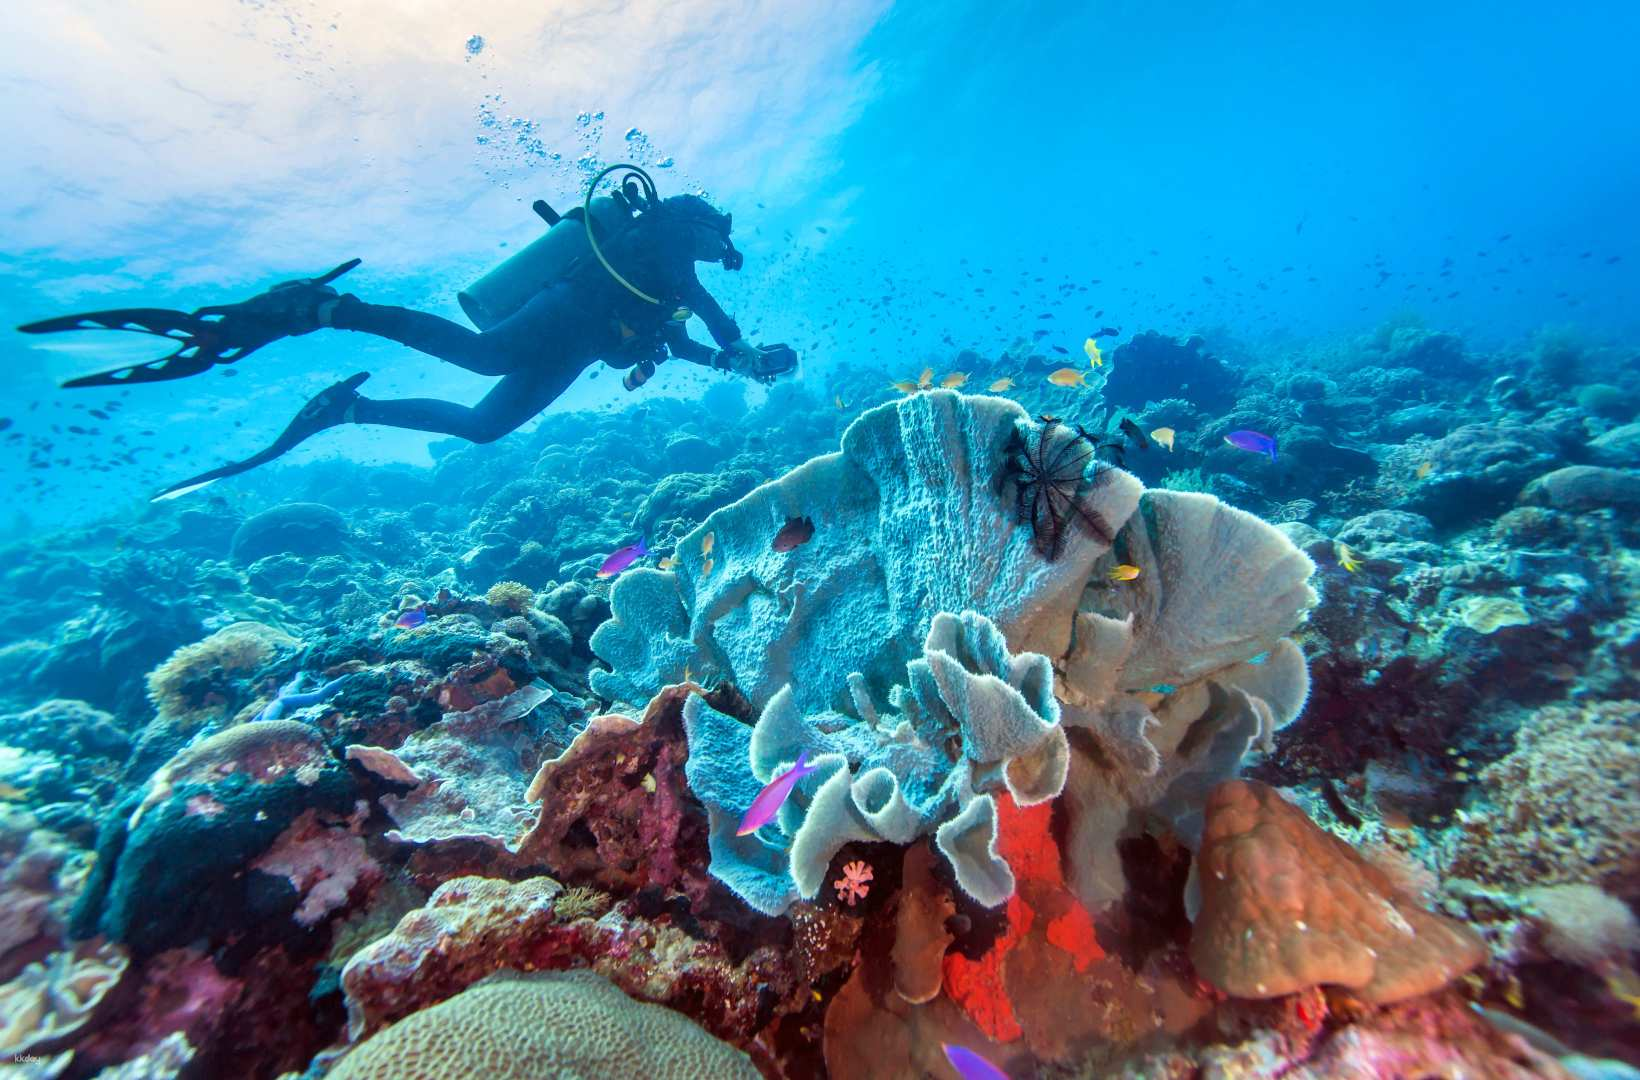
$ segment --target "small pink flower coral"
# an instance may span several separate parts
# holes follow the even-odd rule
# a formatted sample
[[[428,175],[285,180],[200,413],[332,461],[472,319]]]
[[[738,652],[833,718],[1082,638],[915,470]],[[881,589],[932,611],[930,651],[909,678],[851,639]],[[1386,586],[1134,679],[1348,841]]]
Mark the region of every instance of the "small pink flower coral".
[[[843,877],[833,883],[840,900],[846,900],[851,907],[859,900],[865,898],[870,890],[868,884],[873,878],[873,870],[865,861],[853,861],[843,867]]]

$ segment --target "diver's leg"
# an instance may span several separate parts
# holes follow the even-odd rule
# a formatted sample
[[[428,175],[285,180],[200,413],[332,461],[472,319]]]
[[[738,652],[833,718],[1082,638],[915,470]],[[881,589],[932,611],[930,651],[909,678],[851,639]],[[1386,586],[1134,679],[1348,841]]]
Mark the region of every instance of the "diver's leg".
[[[534,363],[541,352],[577,332],[578,311],[566,289],[552,288],[538,294],[512,315],[482,334],[436,315],[396,306],[370,304],[348,294],[320,313],[320,320],[331,327],[362,332],[393,340],[482,376],[508,375]]]
[[[353,422],[448,434],[476,443],[492,442],[517,429],[548,406],[574,381],[580,369],[567,365],[561,369],[549,371],[536,370],[516,372],[506,376],[474,406],[469,407],[437,399],[400,399],[380,401],[360,397],[354,404],[349,417]]]

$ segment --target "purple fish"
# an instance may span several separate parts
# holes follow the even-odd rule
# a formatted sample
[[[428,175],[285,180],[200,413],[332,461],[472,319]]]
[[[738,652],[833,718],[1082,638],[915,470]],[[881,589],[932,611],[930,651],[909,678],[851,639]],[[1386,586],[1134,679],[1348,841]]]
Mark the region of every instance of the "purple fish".
[[[1277,444],[1274,438],[1255,431],[1247,430],[1236,430],[1225,436],[1225,442],[1234,447],[1256,453],[1267,454],[1274,463],[1277,457]]]
[[[815,771],[815,767],[806,763],[807,750],[800,753],[794,766],[785,773],[766,784],[756,797],[738,827],[736,836],[745,836],[755,832],[774,818],[800,778]]]
[[[947,1043],[942,1043],[942,1048],[949,1062],[964,1080],[1008,1080],[1007,1074],[973,1051],[966,1048]]]
[[[394,623],[395,628],[412,629],[422,626],[427,621],[427,615],[425,609],[421,607],[416,607],[403,612]]]
[[[643,537],[637,543],[623,547],[612,553],[603,563],[597,571],[597,578],[606,578],[618,575],[640,558],[650,554]]]

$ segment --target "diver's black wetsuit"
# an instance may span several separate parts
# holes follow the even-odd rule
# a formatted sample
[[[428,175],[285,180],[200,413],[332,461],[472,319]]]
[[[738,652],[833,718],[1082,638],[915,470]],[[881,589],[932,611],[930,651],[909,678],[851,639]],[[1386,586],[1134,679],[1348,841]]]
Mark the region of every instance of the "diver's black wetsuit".
[[[681,305],[702,318],[718,345],[726,347],[742,337],[738,327],[700,283],[693,267],[698,255],[691,223],[658,216],[638,222],[602,245],[606,258],[636,287],[663,301],[657,305],[640,299],[615,280],[596,259],[586,259],[562,281],[548,287],[503,321],[481,334],[439,316],[395,306],[370,304],[349,295],[338,300],[328,320],[331,326],[385,337],[480,375],[501,377],[501,381],[472,408],[437,399],[356,400],[350,418],[355,422],[450,434],[476,443],[493,442],[530,420],[564,392],[587,366],[602,359],[616,366],[630,366],[640,357],[653,359],[660,344],[682,359],[710,365],[717,351],[692,340],[673,314]]]

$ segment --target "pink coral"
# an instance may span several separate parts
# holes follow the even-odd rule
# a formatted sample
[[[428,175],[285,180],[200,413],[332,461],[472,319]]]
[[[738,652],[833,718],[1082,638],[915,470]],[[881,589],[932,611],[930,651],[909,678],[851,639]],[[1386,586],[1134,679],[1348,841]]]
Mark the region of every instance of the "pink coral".
[[[873,871],[869,864],[857,860],[846,864],[843,868],[843,877],[832,883],[840,900],[845,900],[851,908],[857,901],[865,898],[869,892],[869,883],[873,877]]]

